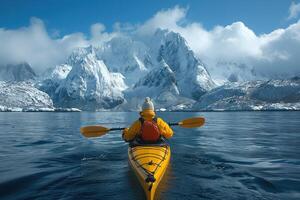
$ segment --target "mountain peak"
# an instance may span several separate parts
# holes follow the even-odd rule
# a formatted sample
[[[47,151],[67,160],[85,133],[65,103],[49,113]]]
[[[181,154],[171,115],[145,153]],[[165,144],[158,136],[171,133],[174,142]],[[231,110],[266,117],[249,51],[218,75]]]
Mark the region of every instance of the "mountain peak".
[[[185,40],[180,34],[171,31],[163,30],[157,30],[155,34],[146,40],[129,36],[121,36],[115,37],[101,46],[97,47],[90,46],[86,48],[80,48],[75,50],[68,59],[67,64],[72,69],[63,81],[59,81],[59,85],[55,90],[51,89],[51,91],[55,91],[54,103],[60,106],[67,105],[71,107],[81,106],[79,108],[84,110],[88,109],[90,110],[103,108],[108,109],[113,107],[123,102],[125,95],[126,100],[131,101],[127,98],[137,99],[145,95],[153,97],[161,103],[161,106],[165,105],[172,106],[172,103],[177,104],[179,98],[181,102],[191,102],[198,98],[214,86],[214,84],[201,61],[197,59]],[[45,87],[43,91],[48,91]]]
[[[94,48],[89,48],[87,49],[79,50],[77,55],[74,53],[71,57],[72,68],[65,79],[61,82],[59,86],[55,92],[57,97],[54,102],[56,104],[60,106],[75,107],[87,110],[107,109],[112,108],[117,105],[123,102],[123,95],[121,91],[124,86],[123,80],[121,74],[119,77],[115,72],[114,74],[110,73],[105,64],[102,60],[97,59]]]

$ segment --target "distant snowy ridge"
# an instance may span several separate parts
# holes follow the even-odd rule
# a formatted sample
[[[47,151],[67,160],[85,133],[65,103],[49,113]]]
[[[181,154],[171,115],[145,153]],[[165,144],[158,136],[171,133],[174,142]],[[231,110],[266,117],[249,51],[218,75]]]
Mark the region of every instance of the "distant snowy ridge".
[[[286,80],[253,81],[246,82],[240,83],[228,83],[222,86],[213,89],[201,97],[200,99],[193,107],[194,110],[300,110],[300,78],[296,77],[295,78]]]
[[[48,94],[45,93],[41,91],[34,87],[32,83],[20,82],[0,82],[0,110],[3,111],[14,111],[37,110],[42,110],[40,111],[52,110],[54,109],[52,100],[51,99]]]
[[[8,82],[0,81],[0,112],[54,112],[52,111],[59,112],[78,112],[81,110],[74,108],[54,108],[52,100],[47,93],[41,91],[36,88],[33,83],[29,82]]]

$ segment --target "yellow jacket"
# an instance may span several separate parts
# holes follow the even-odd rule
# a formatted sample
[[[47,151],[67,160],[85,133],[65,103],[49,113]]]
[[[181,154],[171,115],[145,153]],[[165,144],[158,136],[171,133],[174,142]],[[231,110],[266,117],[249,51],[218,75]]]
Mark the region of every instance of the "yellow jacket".
[[[129,141],[134,139],[140,132],[141,128],[141,124],[140,120],[136,120],[129,128],[124,129],[123,134],[123,138],[125,141]],[[157,124],[160,131],[163,137],[164,137],[167,139],[171,138],[173,135],[173,131],[168,124],[161,119],[162,118],[157,118]],[[144,120],[151,121],[155,116],[155,112],[151,110],[145,110],[140,113],[140,114],[143,119],[144,117]]]

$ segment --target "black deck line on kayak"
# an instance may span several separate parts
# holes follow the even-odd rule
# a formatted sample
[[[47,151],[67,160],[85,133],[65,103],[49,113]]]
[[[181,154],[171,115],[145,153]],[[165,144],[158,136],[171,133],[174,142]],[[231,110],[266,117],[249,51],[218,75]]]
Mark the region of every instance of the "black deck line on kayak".
[[[156,167],[156,168],[153,173],[154,174],[163,161],[166,159],[166,155],[170,152],[168,152],[168,148],[166,146],[165,149],[165,153],[163,158],[158,164]]]
[[[153,156],[152,158],[155,158],[160,160],[164,160],[164,157],[161,158],[157,156],[158,157]],[[138,159],[146,158],[149,156],[143,156],[140,158]],[[136,159],[134,157],[133,159],[136,161]]]
[[[159,163],[156,163],[156,167],[154,171],[152,172],[146,169],[138,162],[137,161],[134,157],[134,156],[132,156],[132,160],[135,161],[135,162],[138,166],[139,167],[147,174],[147,178],[150,175],[154,176],[155,172],[157,171],[158,167],[160,167],[162,162],[166,159],[166,155],[168,154],[168,145],[164,146],[164,148],[166,150],[161,150],[164,152],[164,156],[163,157],[160,161]],[[130,151],[132,155],[133,155],[133,151],[134,152],[132,148],[131,147]],[[149,191],[151,190],[152,186],[151,187]],[[157,148],[152,148],[155,149]]]
[[[149,165],[149,162],[143,162],[145,163],[141,163],[140,166],[147,165],[145,164]],[[159,163],[154,163],[151,159],[150,163],[151,161],[151,165],[159,165]]]
[[[145,165],[149,165],[149,162],[140,164],[141,166]],[[162,166],[158,164],[160,163],[153,163],[150,165],[155,165]],[[153,173],[153,172],[152,171],[152,173]]]
[[[166,151],[162,149],[158,149],[153,147],[145,147],[148,149],[152,149],[164,152]],[[133,152],[139,150],[134,148],[136,148],[137,147],[134,147],[133,146],[134,150],[131,151]],[[166,146],[159,146],[162,147],[166,147],[169,145],[164,145]],[[138,147],[140,146],[136,146]]]
[[[146,171],[150,172],[154,174],[154,173],[156,169],[152,172],[144,168],[143,165],[149,164],[149,162],[144,163],[140,164],[137,160],[136,158],[137,156],[136,157],[132,157],[133,160],[137,163],[138,163],[138,167],[142,168],[145,172]],[[158,163],[152,163],[154,166],[154,164],[160,166],[158,167],[162,166],[159,164],[166,159],[165,156],[157,157],[161,155],[157,155],[156,157],[154,156],[152,156],[152,157],[157,159],[161,161]],[[146,158],[149,156],[143,156],[138,159],[141,159],[145,157]]]
[[[132,160],[134,161],[139,168],[143,169],[143,170],[148,176],[149,174],[153,175],[154,173],[146,169],[138,162],[134,156],[132,156]],[[135,152],[131,149],[133,148],[130,149],[131,155],[133,155],[133,152]]]
[[[152,157],[156,158],[159,157],[161,157],[157,159],[162,159],[165,157],[163,156],[158,154],[150,153],[142,153],[144,154],[140,154],[133,157],[135,159],[142,157],[140,158],[142,158],[146,155],[154,155]]]

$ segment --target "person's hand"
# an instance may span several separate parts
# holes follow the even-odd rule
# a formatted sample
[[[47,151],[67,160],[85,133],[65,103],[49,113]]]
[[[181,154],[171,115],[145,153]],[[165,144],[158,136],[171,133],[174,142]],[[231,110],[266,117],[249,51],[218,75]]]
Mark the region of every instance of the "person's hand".
[[[122,139],[126,141],[126,138],[125,140],[124,135],[128,132],[129,128],[125,128],[122,132]]]

